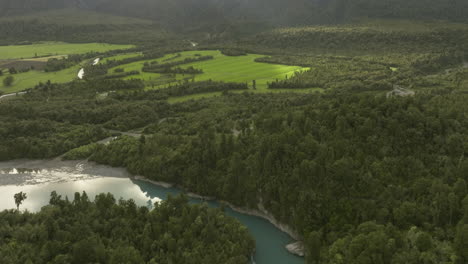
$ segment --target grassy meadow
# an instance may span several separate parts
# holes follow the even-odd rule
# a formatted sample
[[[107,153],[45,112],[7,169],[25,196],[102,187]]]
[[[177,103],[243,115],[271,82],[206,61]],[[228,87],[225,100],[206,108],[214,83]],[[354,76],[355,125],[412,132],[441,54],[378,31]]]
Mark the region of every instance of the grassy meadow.
[[[185,79],[190,80],[201,81],[208,80],[230,82],[247,82],[250,86],[253,80],[256,80],[258,92],[267,90],[267,83],[279,79],[283,79],[287,76],[292,76],[295,72],[300,71],[308,70],[308,68],[297,66],[292,66],[255,62],[255,59],[263,57],[265,55],[251,54],[244,56],[225,56],[219,51],[187,51],[180,53],[180,57],[175,54],[169,54],[160,59],[140,61],[112,68],[109,72],[111,73],[117,68],[122,68],[127,72],[136,70],[141,71],[139,75],[134,75],[126,77],[126,79],[138,78],[146,82],[148,89],[165,87],[171,84],[175,84]],[[180,61],[186,58],[193,58],[197,55],[206,56],[210,55],[215,59],[187,64],[179,66],[182,68],[192,67],[203,70],[202,74],[193,75],[185,74],[176,74],[175,77],[170,77],[166,74],[150,73],[141,72],[144,63],[149,62],[156,61],[160,63]]]
[[[69,55],[67,54],[82,54],[90,52],[103,52],[111,50],[132,48],[134,45],[120,45],[100,43],[95,43],[75,44],[59,42],[43,42],[40,43],[29,45],[0,46],[0,60],[14,59],[31,58],[38,56]]]
[[[15,80],[12,86],[5,87],[3,83],[3,79],[9,75],[0,76],[0,91],[6,94],[18,92],[27,89],[32,88],[40,82],[46,82],[49,80],[56,83],[65,83],[77,78],[77,74],[81,66],[77,64],[76,66],[56,72],[48,72],[36,71],[32,70],[24,73],[13,74]]]
[[[7,65],[13,62],[40,62],[44,63],[51,58],[61,58],[71,54],[81,54],[89,52],[102,52],[119,49],[125,49],[132,48],[134,45],[118,45],[98,43],[75,44],[59,42],[43,42],[29,45],[0,46],[0,70],[2,70],[2,65]],[[3,67],[3,76],[0,76],[0,92],[7,93],[12,93],[21,91],[35,86],[40,82],[45,82],[49,80],[53,82],[60,83],[68,82],[76,78],[81,65],[74,66],[57,72],[46,72],[38,70],[31,70],[27,72],[19,73],[13,75],[14,81],[12,85],[7,87],[3,85],[3,80],[9,75],[6,70],[7,66]]]
[[[289,89],[269,90],[266,84],[277,79],[282,80],[291,76],[296,72],[307,70],[309,68],[268,63],[254,62],[258,58],[264,57],[264,55],[252,54],[244,56],[225,56],[219,51],[210,50],[206,51],[188,51],[166,55],[161,58],[149,60],[144,60],[118,66],[109,69],[107,74],[113,74],[118,67],[127,71],[139,71],[139,74],[125,77],[123,79],[140,79],[144,81],[147,89],[155,89],[167,87],[185,81],[203,81],[208,80],[229,82],[248,83],[251,92],[261,93],[272,92],[299,92],[304,93],[321,91],[321,88],[311,87],[307,89]],[[33,45],[0,47],[0,49],[8,50],[8,54],[2,54],[0,58],[14,59],[31,57],[37,53],[38,56],[82,53],[90,51],[104,51],[112,49],[123,49],[128,48],[132,46],[101,44],[94,43],[84,44],[50,43],[42,43]],[[3,79],[9,75],[5,72],[0,78],[0,90],[4,93],[12,93],[31,88],[41,82],[49,81],[60,83],[71,81],[76,78],[81,65],[76,65],[70,68],[56,72],[31,71],[14,75],[15,80],[12,86],[7,87],[3,86]],[[194,58],[198,56],[213,56],[214,59],[210,60],[180,65],[181,68],[192,67],[203,70],[203,74],[163,74],[142,72],[143,64],[156,61],[160,64],[171,62],[182,61],[187,58]],[[142,56],[142,52],[132,52],[119,54],[101,59],[101,64],[105,64],[110,61]],[[190,95],[177,98],[171,98],[169,102],[176,102],[220,95],[219,91],[212,93]],[[257,83],[254,91],[252,83],[254,79]]]

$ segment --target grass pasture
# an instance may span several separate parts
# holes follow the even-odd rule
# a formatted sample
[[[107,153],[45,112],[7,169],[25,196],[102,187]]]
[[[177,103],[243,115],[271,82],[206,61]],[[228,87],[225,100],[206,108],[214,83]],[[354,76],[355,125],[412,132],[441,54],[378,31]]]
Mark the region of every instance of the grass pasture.
[[[253,80],[256,80],[258,90],[263,90],[267,89],[267,82],[273,81],[276,79],[283,79],[287,76],[292,76],[295,72],[308,69],[298,66],[291,66],[275,64],[259,63],[255,62],[256,58],[264,57],[264,55],[251,54],[246,56],[234,56],[236,57],[222,55],[219,51],[209,51],[207,55],[212,55],[216,59],[212,60],[183,65],[185,67],[193,66],[195,68],[203,69],[204,73],[195,77],[196,81],[210,80],[221,80],[227,82],[248,82],[250,85]]]
[[[35,86],[40,82],[45,82],[49,80],[53,82],[60,83],[69,82],[76,78],[81,65],[76,65],[70,68],[55,72],[44,72],[42,70],[48,60],[52,58],[59,58],[64,57],[70,54],[81,54],[89,52],[102,52],[119,49],[127,49],[133,47],[132,45],[118,45],[98,43],[74,44],[59,42],[44,42],[30,45],[0,46],[0,68],[4,73],[0,78],[0,91],[4,93],[12,93],[21,91]],[[30,71],[13,75],[14,79],[13,85],[6,87],[3,84],[3,79],[9,75],[6,70],[11,67],[18,68],[29,68],[32,66],[35,70]]]
[[[136,70],[141,71],[139,75],[128,76],[126,79],[139,78],[146,82],[148,89],[165,87],[171,84],[175,84],[185,79],[190,80],[201,81],[208,80],[230,82],[247,82],[252,87],[252,80],[256,80],[258,92],[265,91],[272,91],[267,89],[267,83],[279,79],[283,79],[287,76],[292,76],[295,72],[309,69],[298,66],[291,66],[275,64],[261,63],[255,62],[256,58],[262,57],[265,55],[250,54],[246,56],[225,56],[219,51],[188,51],[180,53],[181,57],[176,54],[169,54],[157,60],[152,60],[140,61],[116,67],[110,70],[111,73],[116,68],[123,68],[126,72]],[[196,75],[187,75],[178,74],[174,76],[169,76],[165,74],[147,73],[141,72],[143,66],[145,62],[157,61],[160,63],[178,61],[188,58],[196,57],[196,55],[207,56],[214,56],[213,60],[204,61],[181,65],[180,67],[185,68],[192,66],[198,69],[202,69],[204,73]]]
[[[43,42],[40,43],[29,45],[0,46],[0,60],[17,59],[33,58],[37,56],[41,57],[44,56],[54,56],[59,55],[78,54],[82,54],[90,52],[103,52],[111,50],[132,48],[134,45],[121,45],[98,43],[90,43],[80,44],[57,42]]]
[[[187,51],[182,53],[168,54],[161,58],[157,59],[139,61],[119,66],[109,69],[109,74],[113,74],[116,68],[123,68],[126,72],[138,70],[141,74],[124,77],[127,79],[140,79],[145,82],[147,89],[160,88],[166,87],[188,80],[203,81],[208,80],[230,82],[241,82],[248,83],[250,88],[250,92],[262,93],[275,92],[314,92],[322,89],[312,87],[308,89],[269,90],[266,83],[278,79],[283,79],[287,76],[292,76],[295,72],[309,69],[298,66],[293,66],[255,62],[255,59],[262,57],[264,55],[251,54],[244,56],[225,56],[219,51]],[[47,73],[40,71],[31,71],[14,75],[15,80],[12,86],[4,88],[2,80],[9,74],[4,74],[0,79],[0,90],[4,93],[12,93],[24,90],[35,86],[40,82],[50,81],[60,83],[67,82],[75,79],[81,66],[77,65],[71,68],[56,72]],[[180,67],[184,68],[192,66],[198,69],[202,69],[204,73],[195,75],[187,74],[162,74],[141,72],[145,63],[156,61],[160,64],[170,62],[181,61],[187,58],[194,58],[198,56],[209,56],[214,56],[213,60],[192,63],[180,65]],[[56,43],[51,45],[73,45],[66,50],[57,49],[62,54],[69,53],[77,53],[93,47],[94,43],[88,44],[60,44]],[[114,56],[102,59],[100,63],[105,63],[110,60],[118,60],[140,56],[142,53],[135,52],[133,53],[124,53]],[[216,96],[221,93],[216,93],[199,94],[181,97],[182,98],[171,98],[171,102],[183,101],[193,99]],[[25,55],[23,46],[14,46],[15,49],[10,57],[20,56],[19,54]],[[37,54],[45,54],[50,47],[45,49],[45,43],[38,46],[44,45],[42,53]],[[112,45],[104,45],[103,47],[125,48]],[[253,90],[252,80],[256,80],[256,89]],[[74,45],[85,45],[82,47],[74,47]]]
[[[28,72],[15,74],[13,76],[15,80],[12,86],[6,88],[3,84],[3,80],[8,74],[0,77],[0,91],[6,94],[18,92],[30,88],[32,88],[40,82],[46,82],[49,80],[56,83],[65,83],[70,81],[76,78],[78,72],[81,67],[80,65],[76,65],[76,66],[56,72],[48,72],[36,71],[32,70]]]

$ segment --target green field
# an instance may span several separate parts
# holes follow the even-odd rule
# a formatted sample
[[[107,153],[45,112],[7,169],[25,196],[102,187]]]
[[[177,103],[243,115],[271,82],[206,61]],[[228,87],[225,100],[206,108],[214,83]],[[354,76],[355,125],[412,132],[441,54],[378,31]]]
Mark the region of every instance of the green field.
[[[283,79],[287,76],[292,76],[295,72],[309,69],[298,66],[292,66],[254,62],[256,58],[264,57],[264,55],[250,54],[246,56],[238,56],[234,57],[222,55],[220,51],[188,51],[182,52],[180,57],[174,58],[176,54],[169,54],[157,60],[152,60],[140,61],[116,67],[110,70],[111,73],[116,68],[122,68],[127,71],[139,70],[141,74],[126,77],[126,79],[138,78],[144,80],[149,88],[154,86],[158,88],[163,87],[170,83],[173,84],[184,79],[194,79],[197,81],[211,80],[229,82],[248,82],[250,85],[254,79],[257,83],[258,91],[267,90],[267,83],[277,79]],[[169,61],[178,61],[190,57],[195,57],[196,53],[203,56],[211,55],[215,58],[212,60],[182,65],[181,67],[184,68],[191,66],[198,69],[202,69],[205,73],[197,75],[182,75],[178,74],[173,80],[164,75],[155,73],[143,73],[141,70],[145,62],[156,61],[160,63],[164,63],[166,59],[175,58]]]
[[[15,81],[12,86],[6,88],[3,84],[3,80],[7,75],[0,77],[0,91],[5,93],[5,94],[17,92],[30,88],[32,88],[40,82],[46,82],[49,80],[56,83],[65,83],[77,78],[77,73],[82,66],[78,65],[73,67],[56,72],[51,72],[31,71],[24,73],[14,74]]]
[[[31,45],[0,46],[0,70],[1,68],[1,62],[6,63],[18,61],[22,58],[32,58],[27,60],[30,61],[41,61],[45,62],[52,57],[41,57],[44,56],[49,56],[75,54],[81,54],[89,52],[103,52],[111,50],[132,48],[134,45],[118,45],[98,43],[74,44],[59,42],[44,42]],[[28,72],[15,74],[13,76],[15,80],[12,86],[6,87],[3,84],[3,80],[8,74],[4,70],[4,75],[0,77],[0,92],[7,93],[12,93],[21,91],[35,86],[40,82],[45,82],[49,80],[53,82],[60,83],[68,82],[76,78],[81,65],[76,65],[73,67],[56,72],[47,72],[32,70]],[[34,58],[37,54],[41,58]]]
[[[134,45],[119,45],[99,43],[73,44],[71,43],[55,42],[44,42],[30,45],[1,46],[0,47],[0,60],[11,59],[32,58],[36,56],[66,55],[71,54],[83,54],[89,52],[103,52],[111,50],[132,48]]]
[[[256,58],[264,57],[264,55],[251,54],[246,56],[241,56],[233,57],[222,55],[220,51],[189,51],[173,54],[168,54],[161,58],[157,59],[140,61],[128,64],[122,65],[109,69],[109,74],[112,74],[116,68],[122,68],[126,71],[140,71],[140,74],[126,77],[125,79],[129,79],[136,78],[144,80],[148,89],[166,87],[170,84],[175,84],[184,80],[191,80],[200,81],[209,80],[229,82],[247,82],[252,88],[252,81],[256,79],[257,89],[250,91],[259,93],[270,92],[313,92],[321,89],[314,87],[307,89],[285,90],[271,90],[267,88],[267,83],[276,79],[283,79],[287,76],[292,76],[295,72],[309,69],[298,66],[291,66],[275,64],[261,63],[255,62]],[[67,82],[75,79],[81,66],[77,65],[73,67],[57,72],[48,73],[37,71],[31,71],[24,73],[14,74],[15,80],[11,87],[4,87],[2,81],[7,75],[0,77],[0,91],[7,93],[11,93],[21,91],[35,86],[40,82],[50,81],[60,83]],[[204,74],[194,75],[187,75],[179,74],[175,75],[151,73],[146,73],[141,71],[145,62],[157,61],[160,63],[180,61],[186,58],[193,58],[197,55],[205,56],[210,55],[215,58],[212,60],[181,65],[181,67],[187,67],[191,66],[203,70]],[[92,48],[99,50],[96,45],[102,44],[77,44],[53,43],[51,47],[63,45],[63,53],[75,53],[79,50],[83,51]],[[111,57],[103,58],[102,63],[111,60],[119,60],[138,56],[142,53],[124,53]],[[210,94],[185,96],[179,99],[171,99],[172,102],[194,99],[209,96],[216,96],[220,93],[208,93]],[[14,50],[15,54],[21,54],[21,50],[26,46],[14,46]],[[33,45],[39,47],[43,47],[43,55],[50,47],[45,44]],[[103,45],[102,47],[114,48],[119,47],[114,45]]]

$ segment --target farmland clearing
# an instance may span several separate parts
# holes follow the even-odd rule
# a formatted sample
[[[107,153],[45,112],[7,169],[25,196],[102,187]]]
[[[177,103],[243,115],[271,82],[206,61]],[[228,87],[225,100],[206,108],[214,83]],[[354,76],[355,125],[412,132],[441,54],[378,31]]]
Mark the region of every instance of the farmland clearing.
[[[59,42],[43,42],[29,45],[0,46],[0,69],[4,74],[0,78],[0,91],[6,94],[21,91],[27,89],[32,88],[40,82],[46,82],[49,80],[58,83],[62,83],[71,81],[76,78],[81,65],[75,65],[72,67],[55,72],[44,72],[43,70],[48,60],[53,59],[60,59],[65,58],[70,54],[83,54],[91,52],[104,52],[112,50],[122,50],[134,47],[133,45],[120,45],[97,43],[74,44]],[[21,72],[11,75],[15,78],[12,85],[7,87],[3,85],[3,79],[10,75],[7,70],[13,68],[20,70],[28,70],[25,72]]]
[[[292,76],[297,72],[304,71],[310,69],[303,67],[264,63],[256,62],[255,60],[265,55],[251,54],[244,56],[225,56],[219,51],[188,51],[174,54],[168,54],[161,58],[157,59],[139,61],[111,68],[108,72],[112,73],[117,68],[123,69],[127,72],[132,71],[140,71],[140,74],[125,77],[124,79],[140,79],[144,81],[147,89],[162,88],[177,84],[186,81],[204,81],[211,80],[215,81],[247,83],[251,86],[254,79],[256,82],[256,91],[269,91],[266,83],[277,80],[281,80]],[[145,63],[155,63],[159,64],[182,61],[188,58],[196,58],[203,56],[213,56],[212,60],[202,61],[179,65],[183,70],[191,67],[202,70],[203,74],[162,74],[158,73],[142,72],[142,69]]]
[[[117,66],[108,69],[108,75],[114,74],[117,69],[126,72],[139,72],[122,78],[123,80],[138,79],[143,81],[147,90],[165,88],[186,82],[203,81],[216,81],[242,83],[247,83],[249,87],[249,92],[261,93],[278,92],[296,92],[305,93],[321,91],[318,87],[311,87],[307,89],[268,89],[268,83],[277,80],[282,80],[294,76],[295,73],[308,70],[304,67],[257,62],[255,60],[266,56],[254,53],[243,56],[227,56],[216,50],[204,50],[202,51],[189,51],[167,54],[160,58],[143,60]],[[25,90],[33,87],[40,82],[52,81],[58,83],[63,83],[79,78],[80,69],[87,63],[104,65],[121,60],[142,57],[143,53],[139,52],[122,53],[112,56],[83,62],[66,69],[55,72],[47,72],[41,71],[48,59],[65,57],[69,54],[74,54],[94,51],[99,52],[108,49],[120,49],[129,48],[133,46],[123,45],[95,44],[39,43],[41,44],[18,46],[9,46],[13,50],[7,55],[2,54],[3,59],[3,65],[14,64],[19,66],[22,62],[28,66],[33,66],[33,70],[15,74],[13,85],[7,87],[0,83],[0,91],[6,94]],[[143,72],[143,66],[148,65],[166,64],[169,63],[180,63],[177,67],[184,70],[191,68],[199,69],[203,72],[199,74],[180,74]],[[179,99],[171,97],[170,102],[182,101],[220,95],[219,91],[183,96]],[[194,59],[211,56],[212,59],[193,62]],[[37,53],[37,58],[17,59],[13,58],[30,56]],[[53,55],[52,50],[57,52],[65,55]],[[0,78],[0,82],[9,75],[5,74]],[[4,67],[0,65],[4,70],[10,67]],[[185,63],[188,58],[191,62]],[[45,57],[38,56],[50,55]]]
[[[0,78],[0,91],[7,93],[12,93],[20,91],[27,89],[32,88],[40,82],[46,82],[49,80],[56,83],[63,83],[68,82],[76,78],[78,72],[81,66],[78,65],[73,67],[59,71],[55,72],[45,72],[33,70],[27,72],[15,74],[13,75],[15,80],[12,86],[5,87],[3,83],[3,78],[6,78],[7,75]]]
[[[119,45],[100,43],[90,43],[78,44],[59,42],[42,42],[37,44],[27,45],[0,46],[0,60],[13,59],[20,59],[50,56],[60,55],[77,54],[84,54],[90,52],[104,52],[112,50],[123,49],[128,49],[134,47],[133,45]]]

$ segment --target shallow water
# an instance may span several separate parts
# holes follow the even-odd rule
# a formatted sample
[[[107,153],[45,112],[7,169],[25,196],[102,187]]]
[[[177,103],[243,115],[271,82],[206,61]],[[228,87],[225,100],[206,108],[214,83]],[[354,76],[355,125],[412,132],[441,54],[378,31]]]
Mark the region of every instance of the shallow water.
[[[165,188],[143,181],[130,179],[129,174],[123,169],[104,166],[86,162],[65,162],[53,160],[51,161],[16,161],[0,163],[0,210],[15,208],[13,195],[21,191],[26,192],[28,197],[20,208],[32,211],[37,211],[49,201],[52,190],[63,196],[67,196],[72,199],[75,192],[86,191],[89,197],[93,197],[97,194],[111,192],[116,198],[133,199],[140,205],[147,205],[166,198],[169,194],[175,195],[182,192],[174,188]],[[226,209],[227,214],[236,218],[249,228],[256,241],[257,250],[254,259],[256,264],[295,264],[304,263],[304,259],[288,253],[284,246],[293,241],[290,237],[262,218],[237,213],[230,209]],[[210,206],[216,207],[220,205],[215,202],[209,202]],[[200,200],[192,199],[192,203],[200,203]]]

